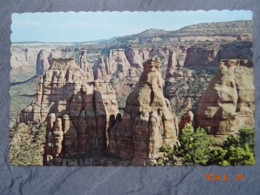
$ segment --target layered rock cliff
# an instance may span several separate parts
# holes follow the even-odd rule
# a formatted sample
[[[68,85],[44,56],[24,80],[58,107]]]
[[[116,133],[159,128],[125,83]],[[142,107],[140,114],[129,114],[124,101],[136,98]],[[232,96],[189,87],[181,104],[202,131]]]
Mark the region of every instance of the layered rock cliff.
[[[130,94],[127,99],[126,105],[123,116],[118,116],[115,121],[111,121],[112,125],[109,136],[109,148],[110,152],[123,158],[128,158],[133,159],[132,164],[136,165],[155,164],[155,160],[158,156],[159,148],[164,145],[171,147],[177,143],[177,137],[176,135],[178,126],[175,122],[171,109],[169,101],[163,96],[163,80],[160,71],[160,62],[157,58],[152,60],[149,60],[144,63],[144,70],[139,81],[136,85],[134,89]]]
[[[72,94],[76,94],[84,83],[91,81],[87,76],[88,75],[79,68],[75,63],[74,59],[70,58],[53,58],[51,67],[45,74],[40,77],[38,86],[35,98],[33,102],[26,108],[21,112],[20,117],[20,122],[31,123],[40,123],[46,120],[49,113],[56,113],[65,112],[66,108],[66,101],[70,98]]]
[[[253,56],[252,49],[252,42],[248,41],[230,41],[221,43],[212,41],[209,41],[205,42],[198,42],[191,45],[189,47],[187,50],[185,61],[185,67],[193,68],[197,68],[203,66],[218,66],[220,59],[249,59]]]
[[[12,69],[11,68],[10,78],[11,82],[20,82],[28,79],[34,76],[35,76],[36,72],[35,73],[36,67],[36,63],[37,57],[39,50],[38,48],[30,48],[29,46],[21,47],[18,46],[18,47],[12,45],[12,47],[10,49],[12,55],[10,61],[10,62]]]
[[[38,124],[47,121],[46,136],[46,147],[44,159],[44,164],[59,164],[60,157],[73,155],[82,152],[84,152],[94,147],[103,150],[106,148],[107,133],[106,132],[109,122],[110,115],[116,115],[118,112],[118,108],[115,93],[110,84],[103,82],[93,82],[87,73],[81,70],[81,68],[75,64],[74,59],[68,58],[69,59],[60,58],[58,59],[54,58],[51,67],[40,79],[36,95],[34,101],[20,113],[20,122],[24,122],[28,124]]]
[[[205,93],[202,95],[199,106],[196,112],[195,117],[196,126],[199,126],[205,128],[209,134],[218,135],[222,135],[233,134],[238,132],[240,128],[245,127],[254,127],[254,96],[253,73],[253,65],[251,60],[245,60],[231,59],[229,60],[221,60],[218,71],[210,83]]]
[[[185,66],[216,66],[219,60],[219,54],[218,56],[219,48],[219,44],[215,44],[217,45],[211,45],[209,48],[205,47],[190,47],[187,51],[187,56],[185,60]]]

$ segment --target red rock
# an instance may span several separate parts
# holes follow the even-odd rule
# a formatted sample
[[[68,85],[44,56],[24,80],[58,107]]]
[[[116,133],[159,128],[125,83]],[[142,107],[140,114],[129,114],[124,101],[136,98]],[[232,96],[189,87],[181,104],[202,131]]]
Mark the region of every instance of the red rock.
[[[79,65],[82,70],[86,72],[87,72],[89,79],[92,80],[94,79],[94,75],[93,72],[91,65],[88,63],[87,58],[86,50],[82,50],[80,51],[79,60]]]
[[[205,93],[202,95],[199,106],[196,112],[195,117],[196,126],[199,126],[205,128],[209,134],[218,135],[224,135],[233,134],[238,132],[240,128],[245,127],[254,127],[254,95],[253,74],[252,61],[240,60],[234,59],[236,60],[222,60],[220,63],[219,70],[214,77],[210,83]]]
[[[179,123],[180,134],[182,133],[182,129],[187,125],[193,127],[193,122],[194,114],[190,111],[188,110],[181,118],[180,125]]]
[[[144,70],[139,81],[133,91],[128,97],[123,117],[118,117],[110,131],[110,140],[109,151],[124,158],[129,158],[133,159],[134,164],[137,165],[144,162],[152,162],[158,155],[159,148],[163,145],[167,145],[171,147],[176,144],[177,140],[173,114],[172,114],[169,101],[163,96],[163,80],[160,71],[160,62],[157,58],[153,60],[150,60],[144,63]]]
[[[46,148],[44,160],[45,164],[51,164],[55,161],[60,162],[59,158],[65,157],[84,152],[93,148],[104,150],[107,146],[107,130],[109,123],[109,116],[118,114],[118,107],[115,93],[111,85],[106,82],[94,82],[88,72],[83,71],[80,67],[75,64],[74,59],[60,59],[52,58],[53,62],[51,67],[40,79],[36,95],[34,100],[28,108],[24,109],[20,115],[20,122],[24,122],[28,124],[33,123],[41,123],[47,120],[46,139]]]

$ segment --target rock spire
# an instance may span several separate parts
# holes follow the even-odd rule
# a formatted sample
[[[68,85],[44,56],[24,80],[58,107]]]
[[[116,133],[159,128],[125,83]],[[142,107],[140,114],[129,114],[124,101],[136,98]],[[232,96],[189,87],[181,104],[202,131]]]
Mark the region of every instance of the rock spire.
[[[119,115],[110,131],[110,144],[109,148],[111,152],[123,158],[133,158],[133,165],[156,164],[155,160],[158,156],[159,148],[164,145],[167,145],[171,147],[177,143],[176,131],[177,132],[175,121],[171,109],[169,101],[163,96],[163,80],[160,71],[160,62],[157,58],[149,60],[144,63],[144,70],[139,81],[131,94],[128,96],[124,113],[121,119]]]

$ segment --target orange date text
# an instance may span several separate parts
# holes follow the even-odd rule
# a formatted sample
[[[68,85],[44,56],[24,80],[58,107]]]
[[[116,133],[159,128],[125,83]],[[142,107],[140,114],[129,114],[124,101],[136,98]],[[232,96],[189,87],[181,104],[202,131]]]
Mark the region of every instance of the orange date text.
[[[236,181],[243,181],[244,177],[243,179],[243,174],[234,174],[236,175],[225,174],[220,176],[219,174],[204,174],[204,181],[216,181],[220,180],[229,181],[234,179]]]

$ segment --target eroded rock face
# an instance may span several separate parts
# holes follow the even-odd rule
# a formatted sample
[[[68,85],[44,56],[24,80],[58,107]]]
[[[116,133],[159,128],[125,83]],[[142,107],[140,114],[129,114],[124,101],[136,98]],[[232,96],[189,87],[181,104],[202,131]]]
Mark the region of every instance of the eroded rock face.
[[[37,57],[36,68],[36,74],[37,76],[42,75],[49,69],[50,65],[48,59],[48,52],[43,50],[42,50],[38,53]]]
[[[185,126],[189,126],[193,127],[193,123],[194,115],[190,110],[187,110],[185,114],[181,117],[181,120],[179,124],[179,130],[180,132],[178,133],[182,134],[182,130]]]
[[[218,54],[219,50],[219,45],[215,45],[208,48],[196,48],[198,47],[192,48],[187,49],[187,54],[185,62],[185,66],[217,66],[215,65],[219,62],[219,58]]]
[[[10,59],[10,64],[12,68],[10,74],[10,81],[13,82],[17,82],[24,81],[31,78],[31,77],[35,76],[36,72],[36,64],[37,56],[39,52],[39,49],[37,48],[28,48],[26,45],[25,47],[23,46],[16,47],[12,45],[10,49],[12,55]]]
[[[112,74],[116,73],[116,76],[120,77],[127,76],[128,74],[128,70],[131,66],[129,62],[126,57],[124,49],[111,49],[108,57],[104,59],[104,58],[101,57],[95,70],[94,69],[95,79],[108,77],[107,76],[107,75],[111,76]]]
[[[213,76],[214,72],[213,70],[199,69],[197,70],[185,68],[182,59],[183,55],[184,54],[177,49],[177,50],[170,52],[167,69],[164,89],[164,93],[165,97],[169,99],[173,110],[176,116],[181,120],[182,115],[185,114],[188,107],[193,113],[196,109],[202,94],[204,93],[207,88],[209,82]]]
[[[143,62],[149,59],[149,50],[145,48],[138,49],[134,48],[129,48],[126,50],[126,54],[127,58],[132,66],[136,68],[143,68]]]
[[[71,97],[71,95],[79,92],[82,85],[87,82],[91,81],[88,77],[86,73],[81,70],[79,66],[76,65],[74,59],[70,58],[53,58],[51,67],[44,75],[40,77],[38,87],[34,101],[26,108],[21,112],[20,117],[20,122],[31,123],[41,123],[45,121],[49,113],[65,113],[66,109],[67,102]]]
[[[75,64],[74,59],[54,58],[51,68],[41,77],[34,101],[20,113],[20,122],[24,122],[28,124],[35,123],[35,124],[47,121],[45,163],[48,164],[59,164],[59,158],[65,157],[87,151],[92,148],[96,148],[100,150],[105,150],[107,143],[107,135],[106,131],[108,127],[110,115],[116,115],[118,112],[118,108],[115,93],[110,84],[105,82],[94,82],[86,72],[82,71],[80,67]]]
[[[173,82],[177,80],[181,79],[185,77],[183,69],[183,64],[180,64],[177,52],[175,52],[171,51],[169,55],[168,65],[167,67],[166,78],[166,82]]]
[[[128,96],[124,113],[122,117],[118,116],[116,120],[112,122],[113,126],[110,130],[110,140],[109,151],[124,158],[133,158],[133,165],[154,164],[155,160],[158,156],[159,148],[163,145],[173,146],[177,141],[176,133],[177,131],[169,101],[163,96],[163,80],[160,71],[160,62],[157,58],[144,63],[144,70],[139,81],[131,94]]]
[[[239,131],[240,127],[254,127],[254,96],[253,73],[253,65],[251,60],[239,60],[236,59],[232,60],[221,60],[220,64],[219,69],[215,76],[210,83],[206,91],[201,98],[199,106],[196,112],[195,117],[196,126],[199,126],[205,128],[209,134],[218,135],[222,135],[233,134]]]
[[[253,52],[253,45],[252,41],[237,41],[235,42],[230,42],[223,44],[220,45],[220,51],[219,53],[220,59],[247,59],[250,57],[252,60]]]
[[[94,79],[94,76],[93,71],[91,66],[88,62],[87,59],[86,50],[82,50],[80,51],[79,60],[79,65],[82,70],[86,72],[87,72],[89,78],[92,80]]]
[[[94,78],[98,80],[104,80],[108,81],[110,77],[108,76],[112,74],[111,73],[108,69],[109,65],[108,67],[108,59],[103,57],[99,57],[97,64],[97,65],[94,70]]]
[[[61,58],[62,56],[62,50],[60,49],[52,49],[50,52],[49,57],[48,55],[48,59],[50,66],[53,62],[53,58]]]

